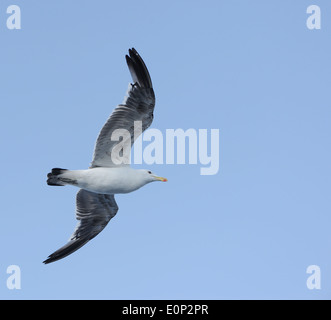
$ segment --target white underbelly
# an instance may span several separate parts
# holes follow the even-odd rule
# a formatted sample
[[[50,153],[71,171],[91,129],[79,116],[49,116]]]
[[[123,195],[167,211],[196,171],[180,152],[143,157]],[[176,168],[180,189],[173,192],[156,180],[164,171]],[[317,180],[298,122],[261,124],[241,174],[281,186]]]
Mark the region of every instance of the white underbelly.
[[[93,192],[103,194],[115,194],[128,193],[136,190],[142,186],[136,183],[135,179],[132,179],[132,169],[112,168],[92,168],[94,169],[82,170],[76,170],[80,173],[77,182],[77,186],[83,189]]]

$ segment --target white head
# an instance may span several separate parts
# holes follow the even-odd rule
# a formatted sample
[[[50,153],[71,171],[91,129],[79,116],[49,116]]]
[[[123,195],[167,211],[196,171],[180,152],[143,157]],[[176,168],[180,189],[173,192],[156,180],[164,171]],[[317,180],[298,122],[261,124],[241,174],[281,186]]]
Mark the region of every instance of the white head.
[[[158,181],[167,182],[168,180],[166,178],[155,175],[154,173],[149,170],[142,169],[141,171],[140,169],[141,174],[143,177],[146,184],[150,182]]]

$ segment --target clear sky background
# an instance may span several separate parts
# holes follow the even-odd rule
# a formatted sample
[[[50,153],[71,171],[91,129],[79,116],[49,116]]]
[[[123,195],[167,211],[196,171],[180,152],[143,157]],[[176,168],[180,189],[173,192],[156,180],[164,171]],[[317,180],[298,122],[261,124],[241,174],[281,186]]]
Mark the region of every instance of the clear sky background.
[[[0,0],[0,105],[1,187],[0,242],[0,299],[327,299],[331,298],[331,149],[330,61],[331,51],[331,2],[318,0],[226,1],[82,1]],[[153,183],[132,194],[116,196],[120,211],[101,234],[71,256],[47,266],[41,262],[67,241],[75,226],[75,195],[77,191],[74,187],[57,188],[46,185],[46,175],[52,167],[83,169],[89,167],[95,141],[100,129],[115,106],[122,101],[130,78],[124,57],[129,47],[135,47],[143,57],[151,74],[157,99],[153,127],[163,132],[167,129],[220,129],[220,170],[216,176],[200,176],[200,165],[140,165],[170,179],[168,183]],[[22,30],[6,29],[6,8],[13,4],[21,6]],[[307,7],[313,4],[321,6],[322,30],[310,30],[306,27]],[[18,265],[21,270],[21,290],[9,290],[6,285],[8,265]],[[306,285],[308,265],[318,265],[321,270],[321,290],[309,290]]]

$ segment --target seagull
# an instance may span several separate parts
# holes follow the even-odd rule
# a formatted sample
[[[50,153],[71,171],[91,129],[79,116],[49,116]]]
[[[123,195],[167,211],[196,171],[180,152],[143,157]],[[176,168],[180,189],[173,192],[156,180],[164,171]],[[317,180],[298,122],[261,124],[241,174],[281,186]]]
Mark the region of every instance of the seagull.
[[[150,75],[144,61],[133,47],[126,56],[126,61],[133,80],[129,87],[123,103],[116,107],[101,130],[96,142],[91,166],[85,170],[70,170],[58,168],[53,168],[47,176],[47,184],[53,186],[60,186],[71,185],[79,188],[76,198],[76,218],[78,222],[76,227],[68,242],[48,257],[43,263],[48,264],[66,257],[83,246],[101,232],[116,214],[118,209],[114,196],[116,194],[123,194],[132,192],[151,182],[158,181],[167,182],[166,178],[160,177],[148,170],[130,168],[128,161],[119,161],[128,146],[130,151],[135,139],[150,126],[153,120],[153,114],[155,103],[155,96]],[[121,142],[112,136],[119,130],[129,133],[127,135],[123,134]],[[140,123],[140,130],[136,130],[135,123]],[[123,150],[119,152],[119,144]]]

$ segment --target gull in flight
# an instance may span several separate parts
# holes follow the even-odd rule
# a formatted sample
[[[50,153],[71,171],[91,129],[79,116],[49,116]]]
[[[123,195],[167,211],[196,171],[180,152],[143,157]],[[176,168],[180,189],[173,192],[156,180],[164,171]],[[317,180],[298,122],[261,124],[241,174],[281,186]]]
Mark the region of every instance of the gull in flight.
[[[118,207],[115,201],[114,195],[132,192],[153,181],[167,181],[167,179],[158,176],[147,170],[132,169],[124,155],[129,156],[130,152],[124,152],[128,149],[130,150],[136,138],[151,125],[153,118],[153,112],[155,104],[155,97],[150,76],[144,61],[133,47],[126,56],[126,61],[134,83],[130,85],[124,102],[116,107],[100,132],[96,142],[93,158],[90,168],[86,170],[70,170],[55,168],[48,174],[47,184],[53,186],[60,186],[71,185],[79,188],[76,198],[76,216],[78,223],[68,242],[62,247],[50,255],[43,263],[47,264],[62,259],[80,248],[100,233],[117,213]],[[140,131],[136,129],[135,123],[140,123]],[[120,142],[118,131],[122,138]]]

